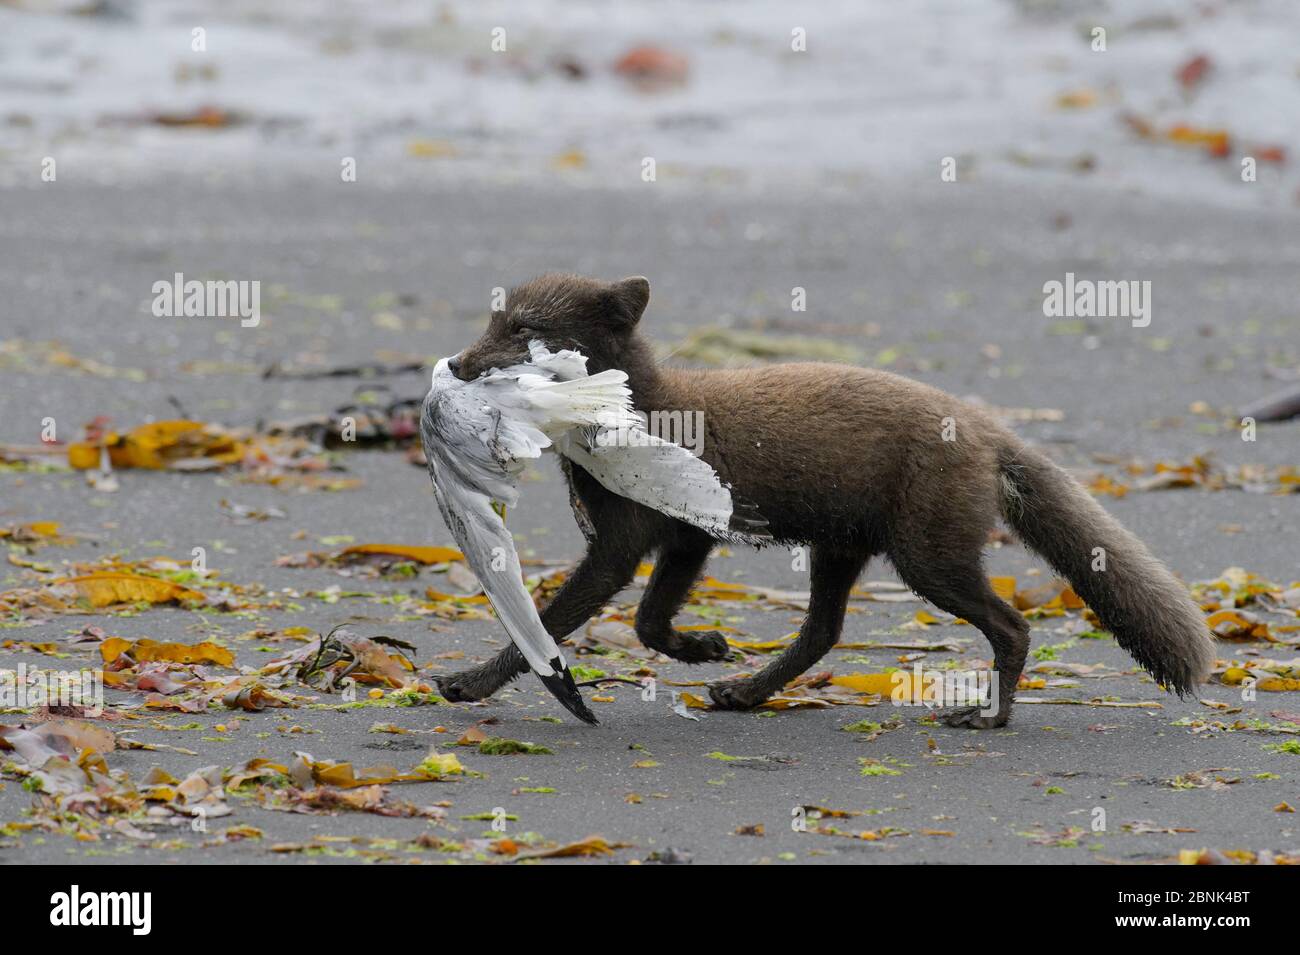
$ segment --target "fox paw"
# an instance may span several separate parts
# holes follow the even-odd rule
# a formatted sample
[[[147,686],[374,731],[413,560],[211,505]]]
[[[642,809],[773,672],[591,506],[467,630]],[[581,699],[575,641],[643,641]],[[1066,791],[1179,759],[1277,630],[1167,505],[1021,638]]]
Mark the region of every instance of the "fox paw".
[[[762,703],[769,695],[756,688],[750,680],[727,680],[708,685],[709,694],[716,706],[721,709],[742,710],[750,709]]]
[[[472,669],[434,678],[440,693],[449,702],[473,702],[481,700],[492,694],[494,688],[485,686],[481,675]]]
[[[642,640],[644,645],[677,661],[689,663],[719,662],[728,659],[731,655],[731,650],[724,635],[717,631],[687,632],[674,631],[666,640]]]
[[[948,726],[975,729],[990,729],[1005,726],[1009,718],[1009,712],[1000,712],[991,716],[982,715],[981,707],[968,707],[945,712],[941,717]]]

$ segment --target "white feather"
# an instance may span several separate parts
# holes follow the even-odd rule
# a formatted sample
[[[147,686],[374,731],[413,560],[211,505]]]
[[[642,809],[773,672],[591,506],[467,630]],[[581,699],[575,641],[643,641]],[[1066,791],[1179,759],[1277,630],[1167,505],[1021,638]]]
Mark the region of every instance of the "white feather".
[[[747,535],[732,528],[733,500],[730,491],[721,483],[712,467],[685,448],[649,433],[638,418],[636,424],[614,429],[600,428],[568,433],[557,439],[555,450],[585,470],[603,486],[614,493],[700,528],[720,539],[744,539]]]
[[[721,539],[762,540],[761,520],[741,521],[742,531],[733,527],[733,497],[708,464],[685,449],[648,433],[641,418],[632,409],[626,373],[614,369],[588,376],[585,357],[574,351],[550,352],[541,342],[532,342],[529,363],[491,371],[467,383],[454,377],[445,358],[436,365],[421,417],[421,434],[440,512],[506,630],[530,666],[564,705],[582,718],[595,722],[579,695],[557,644],[543,626],[525,586],[514,543],[492,502],[514,507],[518,499],[516,479],[526,463],[552,446],[590,474],[610,491],[696,526]]]

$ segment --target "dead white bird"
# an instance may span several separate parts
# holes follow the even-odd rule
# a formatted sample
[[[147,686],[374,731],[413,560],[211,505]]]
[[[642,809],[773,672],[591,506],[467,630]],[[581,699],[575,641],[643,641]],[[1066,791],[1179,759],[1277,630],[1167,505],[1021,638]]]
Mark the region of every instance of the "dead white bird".
[[[611,370],[587,376],[585,356],[573,351],[550,352],[539,342],[533,342],[529,363],[491,371],[469,382],[458,380],[444,358],[436,366],[421,417],[421,436],[440,511],[505,629],[535,673],[568,710],[588,723],[597,722],[580,695],[557,643],[544,628],[525,586],[513,541],[495,504],[513,507],[519,498],[515,481],[527,461],[552,446],[613,492],[700,527],[720,539],[760,542],[767,538],[762,519],[741,507],[738,514],[728,489],[722,485],[713,469],[686,449],[646,433],[642,419],[633,411],[624,371]]]

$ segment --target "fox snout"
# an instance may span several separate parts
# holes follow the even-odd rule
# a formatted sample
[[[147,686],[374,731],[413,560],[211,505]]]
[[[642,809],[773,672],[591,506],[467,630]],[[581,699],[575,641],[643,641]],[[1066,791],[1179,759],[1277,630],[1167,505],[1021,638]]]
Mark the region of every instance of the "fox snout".
[[[448,359],[448,369],[461,381],[471,381],[496,368],[505,368],[529,361],[529,352],[527,348],[511,342],[503,346],[495,342],[481,340]]]
[[[448,359],[448,368],[455,377],[463,381],[472,381],[490,369],[493,365],[477,361],[468,348],[460,353]]]

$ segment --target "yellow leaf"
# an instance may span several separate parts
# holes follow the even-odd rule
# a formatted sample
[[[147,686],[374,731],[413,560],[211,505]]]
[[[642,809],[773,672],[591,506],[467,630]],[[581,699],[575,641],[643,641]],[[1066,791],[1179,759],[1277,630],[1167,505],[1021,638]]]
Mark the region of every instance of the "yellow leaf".
[[[1117,498],[1125,497],[1129,489],[1128,485],[1116,482],[1106,475],[1101,475],[1094,479],[1088,486],[1088,490],[1094,494],[1109,494]]]
[[[107,572],[99,572],[73,578],[63,578],[55,583],[72,585],[78,596],[97,608],[126,603],[147,602],[153,604],[177,602],[201,602],[207,598],[201,593],[162,579],[127,573]]]
[[[339,553],[340,558],[352,555],[379,554],[400,557],[426,565],[458,561],[463,561],[464,557],[460,551],[453,548],[436,546],[411,546],[395,544],[361,544],[347,547]]]
[[[1071,587],[1066,586],[1057,599],[1065,609],[1073,610],[1086,608],[1086,604]]]
[[[700,581],[700,586],[703,588],[728,591],[744,592],[746,589],[744,585],[731,582],[722,581],[711,576],[707,576]]]
[[[1209,615],[1206,619],[1206,624],[1219,638],[1234,640],[1247,640],[1270,639],[1268,624],[1240,611],[1232,609],[1223,609]]]
[[[125,653],[138,663],[147,662],[170,662],[190,664],[207,663],[230,667],[234,666],[235,659],[232,651],[207,641],[192,645],[177,643],[161,643],[147,638],[138,640],[132,643],[117,637],[110,637],[102,642],[99,647],[104,663],[112,663]]]
[[[389,766],[372,767],[355,770],[351,763],[326,761],[314,762],[310,764],[311,773],[316,782],[346,789],[376,785],[386,785],[394,782],[427,781],[439,775],[460,771],[460,765],[454,756],[441,756],[431,755],[418,769],[418,773],[404,774]],[[432,760],[441,765],[443,760],[450,760],[447,768],[438,773],[423,771],[433,768]]]
[[[597,836],[590,836],[585,839],[552,849],[543,850],[535,855],[538,857],[585,857],[612,854],[613,848],[604,838]]]
[[[101,642],[99,648],[102,658],[105,663],[112,663],[122,655],[131,645],[129,641],[119,637],[111,637]]]
[[[1250,672],[1240,667],[1228,667],[1221,676],[1221,682],[1225,684],[1234,686],[1242,684],[1245,680],[1251,676]]]
[[[386,781],[391,781],[393,776],[381,773],[377,779],[358,780],[353,767],[351,763],[342,763],[317,763],[312,765],[312,773],[315,781],[322,784],[338,786],[344,788],[353,788],[359,786],[372,784],[381,780]]]
[[[167,420],[141,425],[124,434],[110,432],[104,436],[102,446],[107,448],[113,468],[165,469],[182,460],[192,462],[198,459],[215,466],[239,461],[244,453],[243,445],[219,426],[188,420]],[[101,444],[73,443],[68,448],[69,463],[73,468],[84,470],[100,466]]]
[[[1230,149],[1231,139],[1226,130],[1209,128],[1194,127],[1183,124],[1179,124],[1166,131],[1165,135],[1168,140],[1179,144],[1203,147],[1213,155],[1226,155]]]
[[[994,593],[1000,598],[1007,601],[1011,601],[1014,597],[1016,586],[1016,578],[1013,576],[997,576],[989,578],[989,582]]]
[[[1094,91],[1086,88],[1064,92],[1058,95],[1055,101],[1057,107],[1061,109],[1085,109],[1094,106],[1097,101],[1097,95]]]
[[[430,587],[426,589],[425,595],[428,599],[436,602],[449,601],[461,604],[488,604],[488,598],[482,594],[471,595],[455,594],[447,594]]]
[[[913,681],[911,672],[901,670],[890,673],[857,673],[831,677],[831,685],[841,686],[860,693],[867,693],[892,698],[896,696],[901,700],[920,702],[925,688],[923,684],[913,688]]]
[[[789,646],[791,639],[798,634],[790,634],[785,637],[777,640],[763,641],[743,641],[728,637],[726,641],[729,646],[751,653],[768,653],[783,650]],[[715,629],[710,627],[706,629]]]
[[[99,446],[86,443],[71,443],[68,447],[68,462],[70,467],[75,470],[91,470],[99,467],[101,458],[101,451]]]
[[[1065,585],[1062,581],[1053,580],[1044,584],[1014,593],[1012,602],[1016,609],[1023,611],[1052,606],[1060,606],[1060,595],[1064,592]]]
[[[692,593],[693,598],[702,598],[716,600],[750,600],[752,596],[744,585],[721,581],[710,576],[702,579]]]
[[[1256,688],[1263,691],[1278,692],[1295,691],[1300,690],[1300,679],[1275,677],[1266,677],[1259,680],[1256,685]]]
[[[552,161],[552,167],[559,169],[579,169],[585,167],[587,163],[586,155],[581,150],[575,149],[571,149],[555,156]]]
[[[445,158],[457,155],[456,147],[450,142],[439,140],[418,139],[408,142],[407,151],[409,155],[419,158]]]
[[[23,539],[29,539],[35,537],[56,537],[60,526],[58,522],[43,521],[30,523],[13,527],[0,527],[0,539],[10,538]]]
[[[442,754],[430,753],[418,768],[432,776],[437,777],[463,774],[465,769],[454,754]]]

